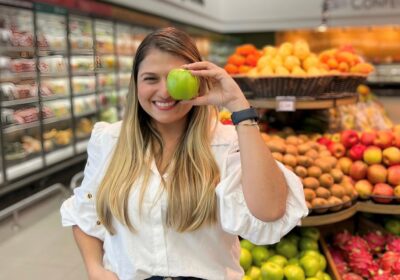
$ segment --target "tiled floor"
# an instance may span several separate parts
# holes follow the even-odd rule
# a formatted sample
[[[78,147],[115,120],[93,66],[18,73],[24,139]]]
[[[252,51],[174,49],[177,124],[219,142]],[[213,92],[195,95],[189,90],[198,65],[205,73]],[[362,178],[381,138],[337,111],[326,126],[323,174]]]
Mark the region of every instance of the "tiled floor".
[[[61,195],[57,195],[38,203],[24,211],[20,215],[20,228],[16,231],[11,219],[4,221],[0,223],[0,280],[48,280],[83,280],[87,278],[81,257],[74,241],[70,228],[65,228],[61,227],[59,210],[62,200],[66,197],[61,197]]]

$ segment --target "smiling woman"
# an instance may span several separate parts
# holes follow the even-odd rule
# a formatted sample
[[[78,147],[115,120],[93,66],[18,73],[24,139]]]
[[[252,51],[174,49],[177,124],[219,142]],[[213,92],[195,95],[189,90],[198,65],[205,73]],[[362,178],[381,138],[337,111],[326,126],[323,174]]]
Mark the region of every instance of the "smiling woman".
[[[221,68],[207,61],[203,61],[193,41],[186,33],[174,28],[164,28],[149,34],[140,45],[135,56],[126,110],[123,121],[115,124],[96,123],[88,147],[88,160],[82,185],[75,189],[75,195],[65,202],[61,209],[63,226],[73,226],[73,232],[85,262],[90,279],[165,279],[169,277],[177,279],[220,279],[241,280],[244,274],[239,262],[240,254],[239,235],[257,244],[275,243],[295,226],[308,213],[301,183],[297,176],[275,161],[260,134],[252,114],[248,114],[237,122],[236,126],[224,126],[218,122],[217,107],[221,106],[239,114],[251,110],[248,102],[235,81]],[[174,69],[186,69],[180,73],[190,73],[200,83],[199,87],[192,80],[193,92],[199,96],[187,100],[174,100],[174,89],[168,89],[168,74]],[[185,90],[180,94],[190,93]]]

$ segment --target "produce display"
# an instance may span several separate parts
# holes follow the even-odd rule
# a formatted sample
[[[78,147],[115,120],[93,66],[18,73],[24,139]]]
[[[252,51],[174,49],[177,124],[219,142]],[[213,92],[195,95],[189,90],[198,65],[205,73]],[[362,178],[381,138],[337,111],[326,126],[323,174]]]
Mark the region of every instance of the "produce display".
[[[398,203],[400,199],[400,125],[395,125],[392,130],[372,131],[365,131],[360,133],[353,130],[345,130],[340,133],[326,135],[316,140],[328,148],[340,160],[338,161],[343,167],[342,171],[351,178],[360,199],[371,199],[378,203]]]
[[[320,231],[316,228],[310,227],[296,229],[281,239],[279,243],[272,245],[265,246],[252,244],[250,241],[244,239],[240,241],[241,247],[240,263],[245,272],[244,280],[295,280],[314,279],[329,280],[333,278],[326,272],[327,266],[327,261],[319,246],[318,241],[320,237]]]
[[[353,234],[346,230],[335,233],[330,244],[329,249],[337,269],[341,275],[343,280],[361,280],[365,279],[378,280],[393,280],[400,279],[400,237],[391,234],[387,234],[378,230],[369,230],[366,232]]]
[[[329,110],[330,114],[330,131],[341,131],[347,129],[353,129],[358,131],[379,130],[387,130],[393,128],[393,123],[387,114],[384,108],[366,85],[360,85],[357,89],[359,100],[356,104],[343,105],[332,108]]]
[[[328,211],[337,211],[350,206],[357,197],[357,193],[345,169],[342,165],[335,150],[317,142],[318,135],[310,136],[305,135],[293,136],[289,136],[285,139],[276,135],[271,136],[263,133],[263,137],[274,158],[279,161],[301,178],[304,188],[304,193],[307,205],[309,209],[316,213],[324,213]]]

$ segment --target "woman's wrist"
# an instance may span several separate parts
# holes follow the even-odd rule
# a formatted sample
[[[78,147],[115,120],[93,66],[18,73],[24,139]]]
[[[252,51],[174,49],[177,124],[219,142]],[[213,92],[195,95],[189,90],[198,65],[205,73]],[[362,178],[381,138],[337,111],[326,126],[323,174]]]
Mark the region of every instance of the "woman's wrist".
[[[242,99],[235,100],[228,103],[223,107],[226,107],[231,113],[243,110],[250,108],[250,105],[246,98],[240,98]]]

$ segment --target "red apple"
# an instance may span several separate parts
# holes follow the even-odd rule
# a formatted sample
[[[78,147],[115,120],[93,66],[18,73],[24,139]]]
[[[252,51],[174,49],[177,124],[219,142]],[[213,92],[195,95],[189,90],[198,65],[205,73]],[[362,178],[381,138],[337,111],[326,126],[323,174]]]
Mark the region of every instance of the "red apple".
[[[321,137],[316,141],[320,144],[324,145],[328,147],[330,143],[331,145],[332,141],[332,140],[327,137],[323,136],[324,137]]]
[[[370,132],[362,132],[362,134],[360,140],[361,143],[367,146],[372,145],[376,137],[376,132],[372,131]]]
[[[382,160],[382,149],[376,146],[370,146],[366,148],[363,155],[363,160],[368,164],[377,164],[381,162]]]
[[[354,187],[358,194],[361,199],[368,199],[369,197],[372,193],[373,189],[373,185],[367,180],[364,179],[362,180],[357,181]]]
[[[394,139],[393,134],[391,131],[386,130],[384,131],[378,131],[375,139],[373,144],[383,149],[388,147],[392,145],[393,139]]]
[[[369,181],[373,184],[380,183],[384,183],[386,182],[387,174],[388,173],[386,168],[383,165],[379,164],[373,164],[368,167],[367,173],[367,177]]]
[[[389,166],[393,165],[398,164],[400,163],[400,149],[392,146],[393,147],[389,147],[383,150],[382,154],[383,158],[383,163]]]
[[[356,161],[354,162],[353,162],[350,168],[349,174],[351,178],[352,178],[355,180],[360,180],[365,178],[367,173],[368,166],[365,162],[361,161]]]
[[[391,166],[388,168],[388,172],[387,181],[388,183],[394,186],[396,186],[400,184],[400,165],[393,165],[395,166]]]
[[[334,156],[337,158],[340,158],[344,156],[346,151],[346,149],[342,143],[335,142],[331,142],[328,146],[328,149],[332,154]]]
[[[374,186],[372,194],[373,196],[373,200],[380,203],[389,203],[392,201],[394,194],[393,188],[389,185],[384,183],[379,183]]]
[[[343,157],[338,159],[338,165],[340,169],[341,169],[344,174],[348,175],[353,161],[349,158],[347,157]]]
[[[349,151],[348,152],[349,157],[353,160],[362,160],[364,152],[367,148],[365,145],[358,143],[351,147]]]
[[[341,134],[341,141],[343,145],[347,148],[349,148],[353,146],[359,142],[359,137],[357,132],[353,130],[343,130]]]

